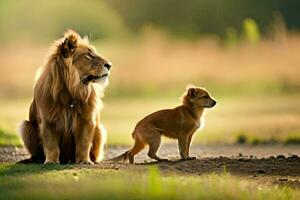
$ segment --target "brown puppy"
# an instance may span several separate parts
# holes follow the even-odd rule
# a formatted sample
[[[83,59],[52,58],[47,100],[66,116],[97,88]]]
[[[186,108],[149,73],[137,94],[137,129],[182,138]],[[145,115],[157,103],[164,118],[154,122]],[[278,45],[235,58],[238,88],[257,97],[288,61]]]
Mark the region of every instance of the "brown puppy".
[[[216,105],[216,102],[204,88],[189,86],[182,98],[182,105],[179,106],[173,109],[166,109],[155,112],[145,117],[145,118],[138,122],[132,134],[135,141],[134,146],[129,150],[120,156],[113,159],[113,161],[118,161],[122,160],[125,161],[129,159],[130,163],[134,163],[134,156],[144,148],[146,144],[149,145],[148,157],[149,157],[158,161],[166,161],[167,159],[158,157],[157,152],[161,143],[161,134],[171,138],[178,139],[179,152],[183,160],[194,159],[196,157],[189,157],[189,149],[192,137],[195,132],[201,125],[201,118],[205,107],[206,108],[210,108]]]

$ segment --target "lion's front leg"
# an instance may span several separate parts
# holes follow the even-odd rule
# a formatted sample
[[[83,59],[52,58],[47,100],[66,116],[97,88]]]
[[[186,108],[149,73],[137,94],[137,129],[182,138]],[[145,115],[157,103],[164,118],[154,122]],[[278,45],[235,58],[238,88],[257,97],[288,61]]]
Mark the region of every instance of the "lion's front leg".
[[[95,125],[92,121],[81,120],[79,121],[78,121],[76,129],[74,135],[75,133],[76,153],[76,161],[74,161],[78,164],[93,164],[93,163],[90,159],[90,152],[92,145],[94,133]]]
[[[94,132],[93,143],[93,144],[90,155],[93,162],[98,163],[103,159],[104,155],[104,148],[106,141],[106,131],[104,127],[100,124],[101,125],[97,125]]]
[[[41,127],[41,134],[43,145],[44,152],[45,156],[45,164],[52,163],[59,163],[59,157],[60,153],[59,146],[59,138],[60,140],[59,134],[56,130],[54,125],[49,123],[43,123]]]

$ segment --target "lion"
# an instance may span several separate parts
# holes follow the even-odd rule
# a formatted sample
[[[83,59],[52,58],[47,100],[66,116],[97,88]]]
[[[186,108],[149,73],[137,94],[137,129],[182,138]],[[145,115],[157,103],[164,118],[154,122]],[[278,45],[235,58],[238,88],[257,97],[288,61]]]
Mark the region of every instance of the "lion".
[[[61,39],[55,41],[49,55],[38,76],[37,81],[34,87],[34,97],[29,112],[29,120],[23,121],[20,130],[23,142],[25,147],[32,156],[28,159],[21,161],[21,163],[66,163],[89,164],[100,162],[103,157],[103,151],[106,136],[105,130],[100,123],[100,111],[102,107],[102,100],[104,89],[108,84],[108,79],[111,67],[111,63],[97,54],[96,49],[90,45],[87,38],[81,38],[79,34],[72,30],[68,30]]]

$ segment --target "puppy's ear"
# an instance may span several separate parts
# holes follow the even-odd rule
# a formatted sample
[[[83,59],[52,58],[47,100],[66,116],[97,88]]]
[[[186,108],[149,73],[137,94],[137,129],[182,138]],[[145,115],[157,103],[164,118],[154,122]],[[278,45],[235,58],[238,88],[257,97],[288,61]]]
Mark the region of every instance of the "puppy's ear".
[[[192,97],[196,97],[197,95],[197,90],[194,88],[192,87],[188,89],[188,96]]]
[[[77,43],[78,39],[76,35],[75,34],[71,34],[69,35],[68,35],[60,46],[60,52],[62,56],[66,58],[72,56],[75,51],[77,47]]]

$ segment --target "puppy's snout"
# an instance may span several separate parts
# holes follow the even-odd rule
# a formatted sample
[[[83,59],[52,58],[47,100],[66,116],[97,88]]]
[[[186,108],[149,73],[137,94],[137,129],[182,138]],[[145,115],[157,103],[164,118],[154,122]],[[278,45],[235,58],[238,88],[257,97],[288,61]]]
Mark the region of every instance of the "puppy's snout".
[[[109,71],[112,66],[112,63],[108,62],[109,63],[104,64],[104,68],[105,66]]]
[[[211,103],[212,107],[216,105],[218,103],[214,100],[212,100],[212,105]]]

